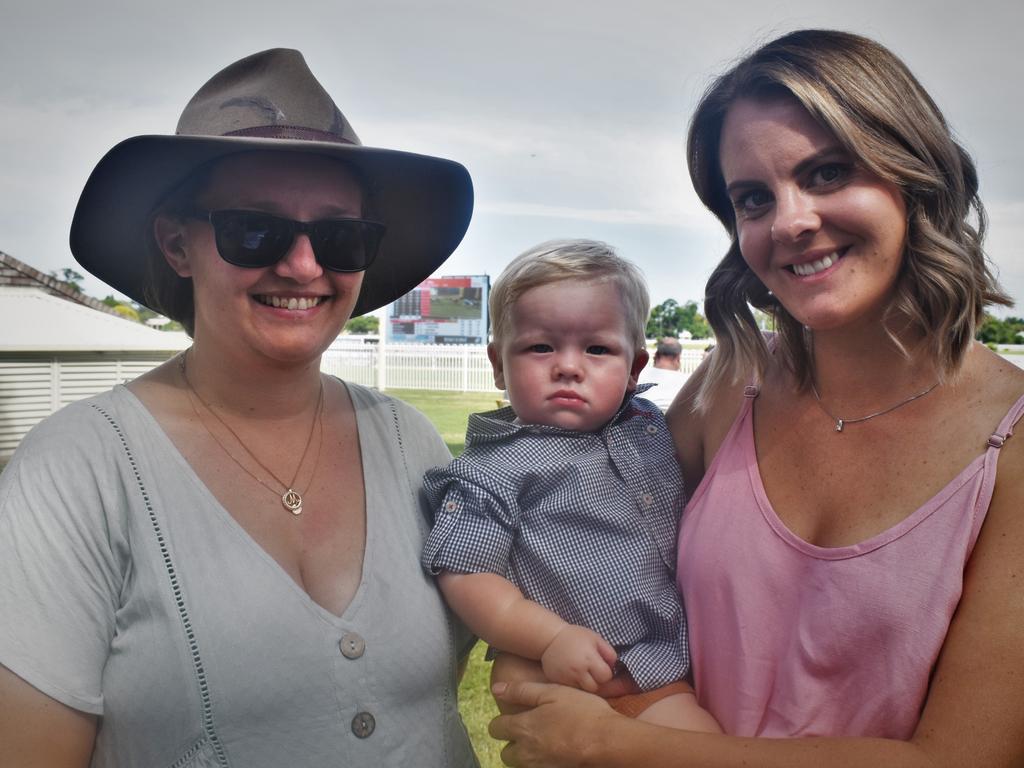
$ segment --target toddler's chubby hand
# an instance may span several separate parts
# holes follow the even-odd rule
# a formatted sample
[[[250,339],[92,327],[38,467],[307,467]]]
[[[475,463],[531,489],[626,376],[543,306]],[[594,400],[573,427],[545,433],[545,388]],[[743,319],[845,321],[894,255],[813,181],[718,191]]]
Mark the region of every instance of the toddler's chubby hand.
[[[571,686],[590,692],[595,692],[600,684],[609,681],[613,675],[613,668],[618,656],[614,648],[595,632],[578,625],[566,624],[552,640],[544,651],[540,660],[545,676],[553,682]]]

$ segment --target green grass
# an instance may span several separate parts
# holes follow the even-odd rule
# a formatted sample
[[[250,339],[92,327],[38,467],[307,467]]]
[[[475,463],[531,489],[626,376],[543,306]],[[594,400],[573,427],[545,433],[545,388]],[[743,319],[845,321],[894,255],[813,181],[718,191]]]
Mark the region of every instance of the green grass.
[[[425,390],[389,389],[387,394],[410,404],[426,415],[438,431],[454,455],[458,455],[463,451],[467,419],[470,414],[494,409],[503,394],[497,390],[492,393],[471,393]]]
[[[484,660],[485,644],[479,641],[471,653],[468,665],[459,689],[459,708],[482,768],[502,768],[503,764],[500,758],[500,751],[504,744],[490,737],[487,731],[488,725],[493,718],[499,714],[489,689],[490,663]]]
[[[478,643],[472,653],[459,690],[459,707],[482,768],[501,768],[500,751],[503,744],[492,739],[487,732],[488,723],[499,713],[489,691],[490,664],[483,659],[485,648],[484,643]],[[494,409],[502,394],[496,390],[493,394],[481,393],[443,392],[423,390],[388,390],[387,394],[403,400],[423,412],[439,431],[452,453],[458,456],[463,450],[466,423],[470,413]]]

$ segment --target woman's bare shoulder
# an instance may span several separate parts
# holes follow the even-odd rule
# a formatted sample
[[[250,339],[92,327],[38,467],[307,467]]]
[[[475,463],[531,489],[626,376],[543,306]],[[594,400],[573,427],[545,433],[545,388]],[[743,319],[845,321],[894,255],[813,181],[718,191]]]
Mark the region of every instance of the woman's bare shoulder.
[[[752,380],[753,372],[748,372],[734,381],[727,379],[721,382],[701,400],[701,393],[712,359],[710,354],[689,377],[666,414],[672,432],[687,487],[693,489],[699,482],[736,417],[742,404],[744,387]]]
[[[958,398],[965,407],[975,412],[986,422],[977,426],[992,430],[1004,416],[1024,394],[1024,369],[978,343],[970,349],[961,371],[952,383]]]
[[[1008,397],[1016,401],[1024,392],[1024,356],[1020,356],[1021,365],[1017,365],[1005,357],[995,353],[979,343],[972,348],[970,355],[971,362],[983,386],[995,393],[1002,392],[1004,398]]]

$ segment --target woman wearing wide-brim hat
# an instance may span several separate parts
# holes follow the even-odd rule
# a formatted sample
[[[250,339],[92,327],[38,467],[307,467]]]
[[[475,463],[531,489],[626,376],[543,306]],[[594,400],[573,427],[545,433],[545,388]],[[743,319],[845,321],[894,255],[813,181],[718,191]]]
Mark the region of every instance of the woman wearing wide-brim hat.
[[[140,136],[121,143],[99,162],[84,189],[71,229],[71,250],[85,268],[115,288],[181,322],[195,340],[190,350],[131,383],[62,410],[27,435],[0,482],[0,743],[18,765],[169,766],[476,765],[455,704],[456,667],[468,641],[417,564],[427,522],[419,491],[423,471],[450,458],[442,440],[419,413],[383,395],[320,374],[320,356],[350,317],[389,303],[428,276],[450,255],[464,235],[472,211],[472,185],[464,167],[448,160],[364,147],[296,50],[271,50],[242,59],[214,76],[187,105],[174,136]]]

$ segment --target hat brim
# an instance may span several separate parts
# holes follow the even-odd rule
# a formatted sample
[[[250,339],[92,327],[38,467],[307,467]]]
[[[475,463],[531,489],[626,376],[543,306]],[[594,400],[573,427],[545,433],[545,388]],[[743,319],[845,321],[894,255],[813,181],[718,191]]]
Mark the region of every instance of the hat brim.
[[[321,155],[341,160],[355,168],[369,183],[373,191],[374,217],[388,225],[375,263],[367,270],[353,317],[383,306],[411,290],[435,271],[452,253],[466,234],[473,208],[473,189],[469,174],[461,164],[449,160],[393,150],[329,142],[243,137],[169,136],[153,135],[130,138],[117,145],[97,164],[83,190],[71,225],[70,246],[74,257],[87,271],[143,305],[146,259],[152,243],[151,219],[158,204],[194,171],[207,163],[234,154],[259,150]]]

